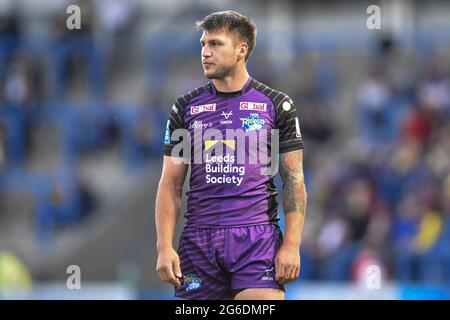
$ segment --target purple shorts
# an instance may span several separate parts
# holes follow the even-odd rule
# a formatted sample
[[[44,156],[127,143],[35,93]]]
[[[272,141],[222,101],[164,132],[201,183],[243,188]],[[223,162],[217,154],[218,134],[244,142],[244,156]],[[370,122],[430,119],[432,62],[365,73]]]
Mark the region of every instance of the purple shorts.
[[[284,287],[275,281],[275,258],[282,241],[282,235],[278,226],[270,224],[223,228],[214,228],[186,226],[181,236],[178,253],[180,257],[182,276],[180,287],[175,287],[175,296],[187,299],[206,299],[215,300],[231,298],[239,291],[249,288],[276,288],[284,291]]]

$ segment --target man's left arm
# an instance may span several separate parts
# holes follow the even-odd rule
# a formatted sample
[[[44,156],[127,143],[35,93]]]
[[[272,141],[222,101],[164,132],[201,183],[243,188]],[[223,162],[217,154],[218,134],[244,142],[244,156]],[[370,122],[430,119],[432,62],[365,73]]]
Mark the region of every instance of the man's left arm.
[[[279,171],[283,182],[284,191],[283,202],[283,207],[285,215],[285,230],[283,242],[278,252],[275,260],[276,280],[281,284],[289,283],[297,279],[300,273],[300,250],[307,200],[307,195],[305,187],[302,162],[303,154],[302,149],[292,151],[280,154],[280,167]]]

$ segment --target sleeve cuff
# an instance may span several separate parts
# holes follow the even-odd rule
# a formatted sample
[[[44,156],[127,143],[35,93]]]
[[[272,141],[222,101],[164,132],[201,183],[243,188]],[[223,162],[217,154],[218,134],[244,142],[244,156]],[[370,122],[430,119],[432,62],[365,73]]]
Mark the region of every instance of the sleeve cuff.
[[[279,151],[280,155],[281,154],[296,150],[304,149],[304,147],[303,142],[295,142],[297,143],[287,144],[289,145],[280,146]]]

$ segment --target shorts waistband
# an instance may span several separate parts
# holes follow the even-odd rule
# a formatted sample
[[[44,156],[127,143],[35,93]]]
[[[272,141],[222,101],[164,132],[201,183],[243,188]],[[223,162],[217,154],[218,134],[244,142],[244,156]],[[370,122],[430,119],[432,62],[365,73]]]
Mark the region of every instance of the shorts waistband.
[[[250,227],[264,225],[274,225],[278,227],[279,227],[279,225],[277,221],[273,222],[260,222],[252,224],[232,225],[203,225],[192,222],[187,222],[184,224],[184,228],[188,228],[207,229],[229,229],[233,228]]]

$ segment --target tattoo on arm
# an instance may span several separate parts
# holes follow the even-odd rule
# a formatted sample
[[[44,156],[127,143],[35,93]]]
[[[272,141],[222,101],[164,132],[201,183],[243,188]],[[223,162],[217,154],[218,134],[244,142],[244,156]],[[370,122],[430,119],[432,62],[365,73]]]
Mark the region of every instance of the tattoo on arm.
[[[302,163],[302,150],[297,150],[285,153],[280,155],[280,175],[283,181],[284,189],[283,207],[286,214],[293,212],[305,215],[306,207],[306,194]]]

